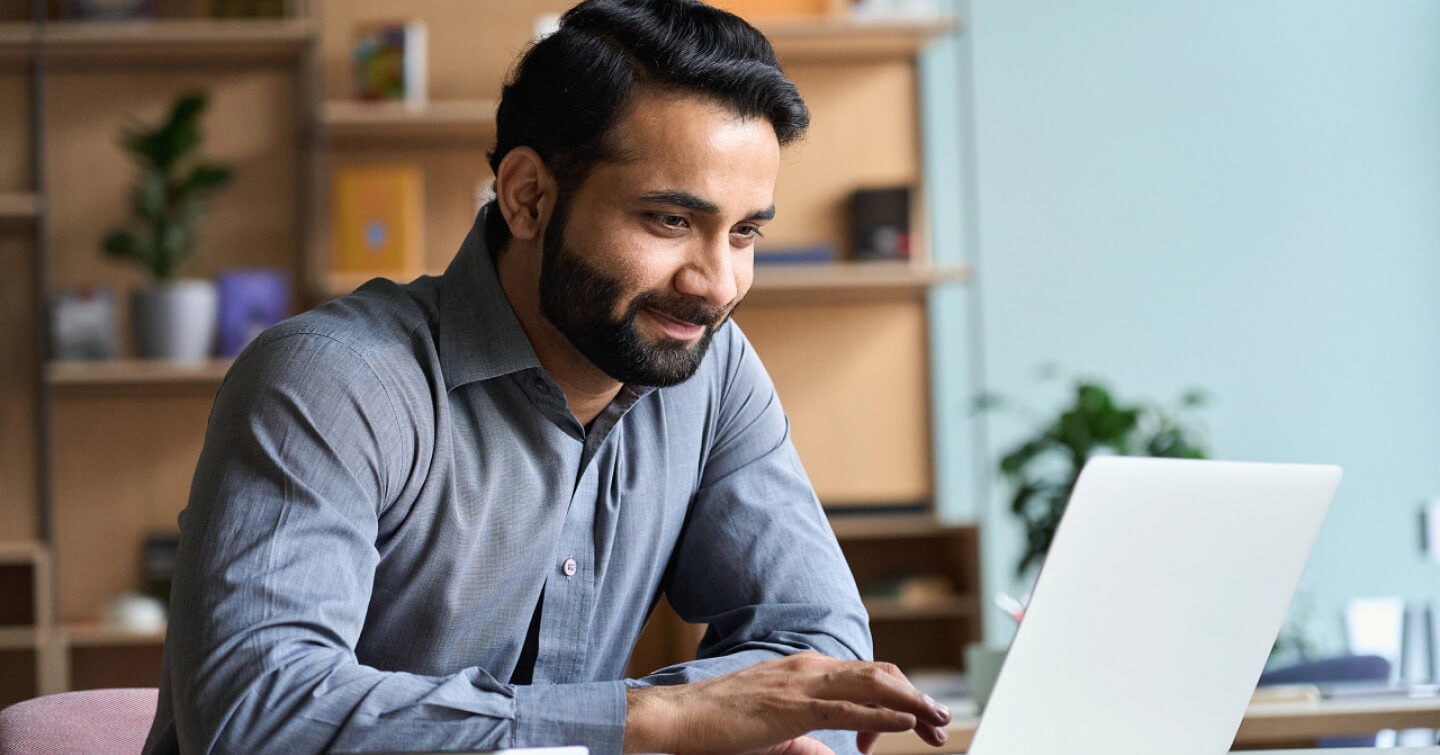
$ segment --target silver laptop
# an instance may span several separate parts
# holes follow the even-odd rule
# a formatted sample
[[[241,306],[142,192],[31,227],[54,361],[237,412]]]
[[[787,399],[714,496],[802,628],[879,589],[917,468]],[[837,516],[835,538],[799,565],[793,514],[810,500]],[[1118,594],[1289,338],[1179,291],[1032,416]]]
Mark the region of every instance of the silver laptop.
[[[1228,752],[1340,480],[1339,467],[1110,457],[1091,460],[1081,474],[969,750],[970,755],[1215,755]]]

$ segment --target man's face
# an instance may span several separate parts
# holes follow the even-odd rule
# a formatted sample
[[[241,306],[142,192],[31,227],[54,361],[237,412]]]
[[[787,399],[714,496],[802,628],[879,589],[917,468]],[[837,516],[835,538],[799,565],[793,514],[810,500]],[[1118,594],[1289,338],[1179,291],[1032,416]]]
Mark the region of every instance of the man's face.
[[[620,161],[599,163],[557,206],[544,234],[540,298],[542,313],[590,361],[613,378],[629,384],[667,386],[687,380],[699,367],[714,331],[729,317],[753,280],[753,250],[760,229],[773,215],[773,192],[779,166],[779,146],[772,127],[764,119],[742,119],[718,103],[696,96],[642,94],[614,130]]]

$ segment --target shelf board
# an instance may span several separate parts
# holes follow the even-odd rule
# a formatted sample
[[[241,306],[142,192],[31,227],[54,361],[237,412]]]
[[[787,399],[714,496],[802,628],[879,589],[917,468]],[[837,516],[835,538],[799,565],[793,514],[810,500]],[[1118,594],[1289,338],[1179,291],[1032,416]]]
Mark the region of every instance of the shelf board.
[[[164,360],[126,359],[103,361],[53,361],[47,367],[47,381],[51,386],[62,387],[218,385],[229,368],[231,359],[213,359],[200,362],[180,362]]]
[[[831,526],[839,541],[865,541],[930,538],[955,534],[972,528],[966,525],[947,526],[938,522],[931,514],[885,515],[881,514],[847,515],[841,514],[829,516]]]
[[[44,638],[41,630],[33,626],[6,626],[0,628],[0,651],[7,650],[20,650],[37,649],[44,644]]]
[[[61,632],[65,646],[72,647],[154,646],[164,644],[165,631],[140,631],[97,623],[84,623],[82,624],[67,624],[62,627]]]
[[[969,280],[970,268],[962,265],[938,266],[922,266],[905,262],[857,262],[810,265],[756,265],[754,282],[746,301],[762,303],[788,303],[817,299],[850,299],[862,297],[922,295],[933,286]],[[321,292],[327,299],[345,295],[375,276],[362,274],[331,274],[322,283]],[[441,271],[431,271],[431,275],[439,275]]]
[[[49,21],[37,33],[37,26],[29,23],[0,23],[0,56],[13,57],[32,52],[37,39],[48,60],[107,63],[149,60],[173,61],[186,59],[205,62],[283,60],[298,56],[316,38],[314,24],[304,19],[247,19],[243,20],[166,19],[138,21]]]
[[[934,18],[912,19],[877,19],[871,20],[837,19],[757,21],[756,25],[768,38],[783,63],[800,62],[845,62],[911,58],[936,37],[961,29],[961,24],[958,18],[945,16]]]
[[[488,137],[494,133],[496,102],[489,100],[439,100],[418,107],[396,102],[341,101],[326,102],[321,106],[320,121],[329,137],[336,140],[468,140]]]
[[[969,280],[970,269],[964,265],[926,266],[904,262],[842,262],[816,265],[756,265],[755,277],[749,297],[750,301],[787,302],[795,296],[844,298],[860,295],[922,295],[932,287],[941,284]]]
[[[922,619],[969,618],[976,615],[978,611],[978,599],[971,597],[957,595],[945,600],[918,604],[903,603],[897,599],[865,598],[864,603],[872,622],[897,621],[906,621]]]
[[[34,47],[36,30],[34,24],[15,22],[2,22],[0,26],[0,62],[9,63],[23,63],[28,60]]]
[[[0,565],[15,565],[34,564],[41,561],[45,558],[46,550],[43,544],[35,541],[21,541],[0,542]]]
[[[23,222],[32,222],[39,217],[43,206],[41,198],[37,194],[21,192],[0,192],[0,224]]]

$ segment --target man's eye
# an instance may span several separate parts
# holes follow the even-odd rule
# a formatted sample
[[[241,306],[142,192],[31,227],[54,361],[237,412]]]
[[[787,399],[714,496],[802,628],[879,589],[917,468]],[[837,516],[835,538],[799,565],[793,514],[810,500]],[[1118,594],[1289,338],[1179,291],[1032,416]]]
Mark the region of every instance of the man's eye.
[[[750,240],[760,238],[764,238],[764,235],[758,226],[750,225],[744,225],[736,228],[733,233],[745,239]]]
[[[670,229],[682,229],[688,227],[688,222],[685,217],[679,215],[667,214],[655,214],[651,216],[656,222]]]

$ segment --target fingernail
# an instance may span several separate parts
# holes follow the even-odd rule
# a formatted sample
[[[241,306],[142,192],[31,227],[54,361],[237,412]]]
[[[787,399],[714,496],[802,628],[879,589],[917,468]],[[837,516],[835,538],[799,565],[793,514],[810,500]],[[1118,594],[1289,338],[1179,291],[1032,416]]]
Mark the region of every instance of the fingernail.
[[[947,706],[940,704],[936,704],[935,710],[942,716],[948,718],[950,717],[951,713]]]
[[[938,739],[941,744],[945,743],[948,739],[948,734],[944,728],[940,728],[936,730]]]

